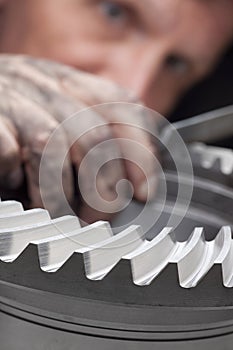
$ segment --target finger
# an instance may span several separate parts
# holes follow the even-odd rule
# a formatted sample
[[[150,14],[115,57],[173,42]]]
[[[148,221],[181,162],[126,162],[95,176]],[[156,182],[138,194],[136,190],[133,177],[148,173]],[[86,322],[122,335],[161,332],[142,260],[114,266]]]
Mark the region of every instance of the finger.
[[[89,223],[97,219],[108,220],[114,213],[120,209],[121,202],[117,195],[116,188],[119,181],[125,178],[125,173],[120,160],[121,156],[118,146],[114,139],[111,129],[101,116],[89,109],[88,109],[66,121],[68,125],[65,127],[72,145],[71,150],[71,159],[75,165],[78,176],[78,186],[83,199],[83,209],[81,212],[82,219]],[[76,147],[81,150],[81,158],[76,158]],[[75,138],[70,131],[76,130]]]
[[[110,220],[114,214],[118,212],[122,208],[125,198],[117,190],[117,186],[120,181],[126,177],[125,171],[122,165],[120,152],[116,152],[116,142],[107,140],[99,143],[88,151],[84,158],[78,167],[79,183],[80,192],[84,201],[86,204],[84,209],[82,212],[85,216],[82,215],[82,219],[89,223],[97,219]]]
[[[32,97],[46,108],[47,98],[45,97],[49,96],[49,107],[60,122],[69,114],[81,109],[84,105],[80,103],[77,103],[65,94],[58,93],[58,85],[54,86],[53,80],[59,80],[61,84],[69,94],[74,96],[79,99],[85,100],[89,103],[109,101],[115,101],[119,99],[129,101],[131,97],[122,89],[108,82],[101,81],[94,76],[78,72],[71,68],[51,62],[45,61],[38,61],[30,58],[20,57],[18,61],[19,66],[15,65],[15,69],[23,73],[24,79],[31,82],[30,89],[26,89],[18,83],[17,88],[22,90],[28,94],[32,94],[33,89],[37,89]],[[125,163],[128,176],[132,183],[135,189],[135,196],[141,200],[145,200],[149,194],[151,197],[155,191],[156,183],[156,178],[153,154],[156,153],[148,135],[142,128],[147,118],[144,111],[135,111],[133,107],[127,108],[117,105],[113,109],[111,104],[111,111],[107,110],[96,114],[105,115],[106,119],[114,125],[113,130],[115,136],[121,138],[135,140],[143,147],[138,147],[137,153],[133,151],[134,147],[125,147],[123,141],[119,141],[125,158],[131,159],[132,161],[126,160]],[[76,163],[80,163],[78,147],[79,143],[76,143],[76,148],[74,145],[72,154],[76,156]],[[76,129],[68,127],[69,139]],[[33,80],[36,75],[36,88],[33,84]],[[38,89],[43,92],[38,95]],[[150,189],[147,186],[151,182]],[[29,65],[31,69],[27,70]],[[127,122],[130,126],[126,126]],[[27,68],[22,69],[23,66]]]
[[[102,113],[111,124],[113,133],[118,140],[123,156],[128,177],[132,184],[134,189],[134,194],[136,198],[142,201],[153,198],[155,194],[157,186],[158,159],[157,149],[151,139],[151,136],[156,137],[156,124],[154,120],[152,120],[149,110],[140,105],[130,104],[116,104],[111,106],[105,105],[95,107],[95,110]]]
[[[19,56],[20,57],[11,57],[5,62],[6,58],[4,54],[0,59],[0,71],[2,74],[0,81],[6,87],[15,90],[30,100],[33,101],[49,112],[59,123],[63,123],[63,127],[67,133],[70,146],[72,146],[72,153],[76,163],[81,159],[83,155],[80,155],[81,150],[76,141],[79,136],[77,133],[82,134],[88,130],[92,124],[92,114],[89,114],[88,119],[85,118],[84,123],[81,117],[71,118],[69,122],[64,123],[67,119],[87,107],[84,103],[67,94],[63,91],[58,83],[58,79],[42,72],[32,65],[27,64],[26,58],[30,62],[35,60]],[[42,66],[47,67],[47,61],[42,61]],[[2,69],[2,62],[4,62],[4,69]]]
[[[101,103],[117,102],[120,101],[133,103],[138,101],[134,94],[130,91],[121,87],[117,84],[102,78],[96,76],[53,61],[32,58],[32,57],[17,55],[18,56],[6,55],[1,55],[0,60],[0,71],[2,75],[12,76],[16,79],[26,79],[34,82],[34,88],[39,87],[43,90],[49,88],[55,91],[59,91],[66,95],[82,101],[87,105],[93,105]],[[33,90],[27,89],[23,92],[32,94]]]
[[[80,177],[82,184],[83,193],[88,193],[88,207],[92,206],[93,210],[93,217],[96,217],[96,210],[98,213],[98,217],[104,219],[109,217],[107,214],[110,202],[113,209],[110,212],[116,211],[119,205],[114,202],[116,195],[115,187],[119,180],[125,176],[119,160],[112,163],[112,167],[106,166],[104,171],[100,169],[95,179],[90,179],[91,175],[97,167],[96,160],[98,158],[98,162],[103,164],[107,162],[106,155],[114,154],[116,145],[108,146],[108,150],[99,151],[95,150],[91,152],[88,168],[84,172],[79,170],[80,164],[85,155],[93,148],[106,140],[113,138],[111,130],[105,121],[96,113],[90,110],[84,112],[67,119],[67,116],[71,115],[85,108],[86,110],[86,105],[74,98],[60,93],[58,88],[49,81],[50,78],[34,68],[29,66],[24,61],[19,63],[17,70],[15,65],[9,69],[11,79],[10,83],[8,75],[6,84],[14,85],[14,88],[32,98],[46,109],[47,108],[51,114],[55,115],[58,121],[62,122],[62,126],[66,132],[67,137],[71,151],[71,157],[72,161],[75,165],[77,173],[80,173]],[[107,201],[107,204],[101,206],[101,201]],[[20,76],[17,75],[17,71],[20,71]],[[94,188],[89,188],[91,183]],[[50,103],[48,105],[48,95]],[[95,209],[99,207],[99,212]],[[95,153],[99,153],[97,157]],[[33,82],[36,81],[36,86]]]
[[[125,139],[129,138],[133,141],[137,141],[137,153],[134,147],[126,147],[125,142],[119,141],[123,153],[126,158],[131,160],[125,162],[128,176],[134,186],[135,192],[135,197],[143,201],[154,196],[157,185],[157,150],[152,143],[150,133],[156,134],[156,122],[160,117],[158,113],[150,113],[149,110],[139,105],[135,106],[131,104],[125,106],[116,104],[114,109],[111,107],[111,112],[100,112],[99,109],[105,109],[105,106],[97,107],[99,114],[105,115],[106,119],[112,123],[122,123],[113,128],[114,133],[117,137]],[[57,73],[68,92],[88,103],[96,103],[114,101],[119,101],[136,102],[135,97],[127,91],[115,85],[85,73],[77,72],[69,68],[60,69],[61,65],[51,65],[51,70],[53,74]],[[40,62],[36,62],[43,71],[43,64]],[[106,109],[110,108],[106,105]],[[125,125],[130,123],[130,126]]]
[[[34,103],[28,100],[16,92],[1,84],[0,87],[1,96],[0,105],[0,110],[14,125],[18,133],[20,144],[22,151],[22,156],[25,167],[31,202],[32,207],[41,207],[44,203],[53,216],[63,214],[67,207],[67,203],[64,202],[59,186],[61,178],[58,182],[58,177],[61,171],[61,157],[68,153],[66,140],[64,132],[61,129],[57,134],[52,145],[46,155],[46,159],[43,162],[43,175],[40,180],[41,162],[44,149],[51,135],[58,125],[51,115]],[[72,183],[71,170],[67,158],[62,165],[63,184],[65,196],[70,200],[72,196]]]
[[[0,180],[2,185],[8,188],[14,189],[18,187],[22,181],[23,177],[22,175],[20,153],[20,149],[17,140],[16,136],[16,132],[13,126],[7,119],[0,115]]]

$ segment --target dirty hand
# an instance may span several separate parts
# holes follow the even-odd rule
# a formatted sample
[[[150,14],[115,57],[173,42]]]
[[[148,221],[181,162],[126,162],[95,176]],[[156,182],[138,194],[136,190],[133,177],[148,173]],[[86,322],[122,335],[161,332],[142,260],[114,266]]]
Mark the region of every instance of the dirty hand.
[[[100,219],[110,219],[111,215],[120,209],[120,200],[116,200],[118,196],[117,185],[121,179],[128,179],[134,190],[134,196],[139,200],[144,201],[156,191],[156,176],[154,155],[156,151],[150,140],[148,131],[155,127],[150,115],[130,93],[112,83],[94,76],[54,62],[23,56],[0,55],[0,178],[1,186],[16,189],[20,187],[26,177],[31,207],[41,207],[45,205],[53,217],[67,213],[66,205],[59,186],[62,164],[62,187],[68,202],[72,203],[75,195],[74,188],[78,188],[82,196],[82,207],[80,214],[84,221],[89,222]]]

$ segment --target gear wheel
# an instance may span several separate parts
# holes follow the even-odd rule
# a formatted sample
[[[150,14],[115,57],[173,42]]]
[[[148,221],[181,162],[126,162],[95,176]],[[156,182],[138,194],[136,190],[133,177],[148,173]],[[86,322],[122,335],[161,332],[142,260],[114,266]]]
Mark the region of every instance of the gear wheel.
[[[194,167],[195,180],[191,204],[187,213],[177,228],[169,229],[166,224],[174,206],[177,190],[177,178],[175,166],[169,156],[163,159],[168,193],[168,198],[162,214],[154,227],[150,221],[159,207],[159,200],[140,218],[141,222],[137,223],[138,213],[142,208],[139,203],[133,202],[112,224],[113,228],[121,228],[122,233],[112,237],[108,223],[99,223],[81,230],[77,218],[68,217],[56,220],[55,231],[51,233],[51,221],[47,212],[42,210],[24,212],[20,204],[16,202],[3,202],[0,224],[2,230],[0,252],[0,308],[1,350],[42,349],[78,349],[89,350],[93,345],[97,349],[181,349],[193,349],[197,346],[201,349],[231,349],[233,338],[233,298],[232,289],[224,287],[222,281],[231,288],[231,273],[224,281],[224,274],[229,273],[231,257],[232,203],[233,196],[232,185],[233,175],[229,165],[229,151],[218,151],[200,144],[191,147],[190,152]],[[83,240],[79,240],[81,247],[79,252],[67,256],[59,266],[57,258],[65,247],[50,237],[69,231],[75,227],[79,234],[84,231]],[[102,257],[103,245],[100,241],[100,234],[102,241],[110,243],[120,237],[123,244],[114,250],[120,254]],[[158,242],[171,249],[165,256],[159,255],[159,261],[148,260],[148,248],[159,247],[158,252],[164,252]],[[202,276],[196,268],[203,257],[205,262]],[[15,221],[25,229],[19,229],[20,240],[13,228]],[[178,260],[191,241],[191,249],[187,249],[180,266]],[[35,228],[31,230],[29,226],[37,221],[45,223]],[[139,258],[139,265],[132,270],[132,259],[136,263],[135,256]],[[125,239],[134,232],[135,236],[127,245]],[[32,238],[33,231],[42,235],[39,240]],[[196,238],[199,233],[198,245],[193,244],[192,237]],[[183,213],[182,202],[175,214]],[[188,183],[189,180],[184,172],[181,180]],[[197,245],[200,256],[193,254]],[[136,225],[141,224],[142,230],[137,226],[129,227],[129,223]],[[195,273],[195,279],[190,279],[191,271]],[[134,271],[140,274],[139,278],[134,278]],[[150,269],[151,263],[155,264],[157,269]],[[141,276],[149,277],[142,282]],[[130,255],[135,249],[138,254]],[[178,283],[184,281],[183,288]],[[8,220],[13,214],[14,220]],[[92,250],[86,250],[91,244]]]

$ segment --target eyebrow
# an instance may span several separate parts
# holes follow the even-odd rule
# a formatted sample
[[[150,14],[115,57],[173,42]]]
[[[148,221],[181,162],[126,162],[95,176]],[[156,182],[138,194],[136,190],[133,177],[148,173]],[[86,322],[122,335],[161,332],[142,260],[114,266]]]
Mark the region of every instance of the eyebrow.
[[[128,8],[133,10],[138,19],[141,19],[144,23],[148,24],[148,20],[150,17],[150,23],[153,23],[153,28],[156,24],[156,30],[160,32],[163,32],[168,30],[168,26],[171,27],[175,25],[176,24],[172,21],[172,17],[171,15],[170,17],[168,12],[166,12],[166,17],[169,16],[169,19],[165,22],[164,18],[166,18],[161,14],[165,12],[163,11],[162,11],[160,6],[158,6],[157,2],[154,0],[116,0],[119,4],[126,5]],[[145,3],[146,1],[146,5],[145,7]]]

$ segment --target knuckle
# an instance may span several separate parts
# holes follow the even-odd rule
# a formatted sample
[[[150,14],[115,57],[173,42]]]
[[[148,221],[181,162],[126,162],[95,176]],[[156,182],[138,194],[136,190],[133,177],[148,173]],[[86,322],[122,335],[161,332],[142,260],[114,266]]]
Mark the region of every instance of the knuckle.
[[[109,140],[113,139],[113,135],[109,125],[103,125],[105,126],[95,127],[91,129],[84,135],[80,138],[80,143],[85,149],[89,149],[101,144],[102,143]]]
[[[44,129],[38,130],[37,129],[31,140],[31,145],[28,145],[32,147],[33,151],[37,151],[39,153],[43,152],[44,148],[47,146],[51,139],[52,137],[52,141],[57,147],[63,136],[63,132],[60,128],[62,127],[58,128],[58,124],[54,122],[53,124],[48,127],[44,124]]]
[[[121,86],[120,84],[112,83],[111,82],[109,83],[112,87],[112,93],[113,97],[117,100],[126,102],[127,103],[140,103],[139,99],[136,96],[132,91],[126,88]]]

